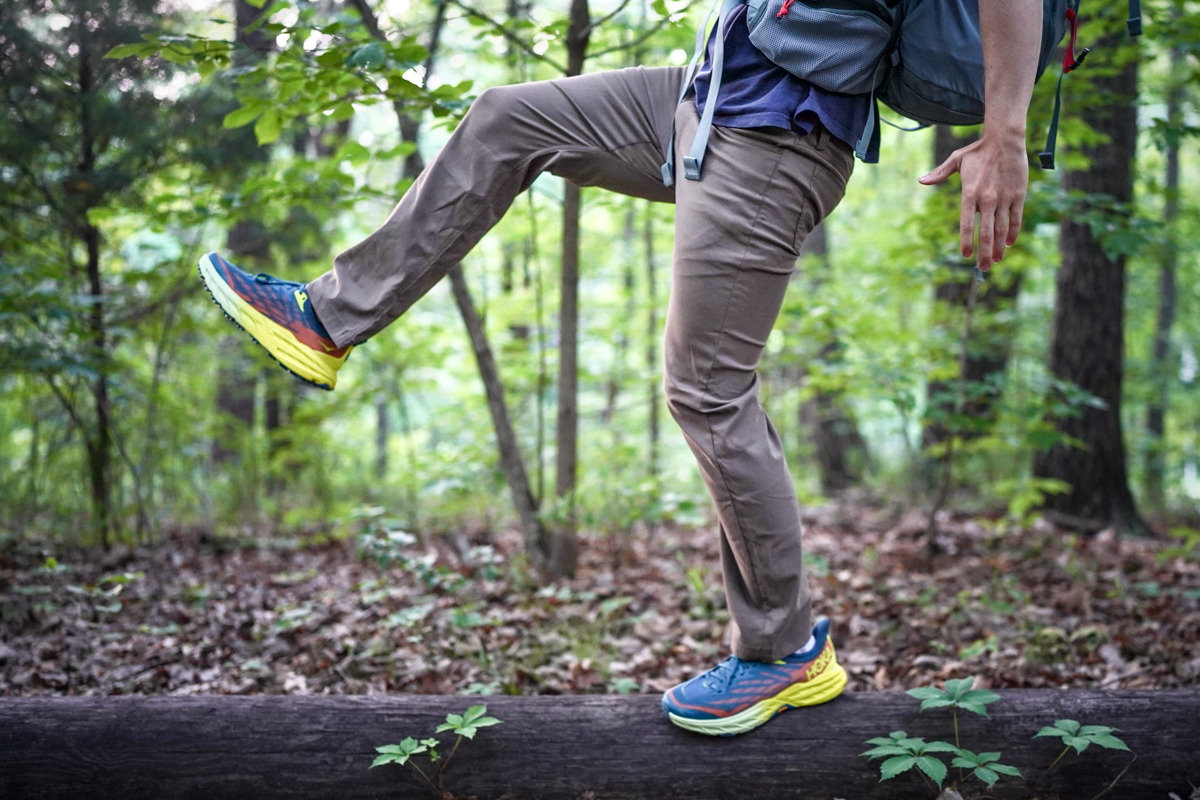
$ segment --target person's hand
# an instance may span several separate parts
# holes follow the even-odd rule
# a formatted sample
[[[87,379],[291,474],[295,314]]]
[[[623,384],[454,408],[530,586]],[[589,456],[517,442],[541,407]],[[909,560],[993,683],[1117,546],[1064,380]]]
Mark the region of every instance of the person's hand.
[[[1028,159],[1023,131],[1006,134],[984,134],[979,140],[954,152],[945,162],[919,179],[920,184],[931,185],[941,183],[958,171],[962,177],[962,194],[960,218],[960,248],[964,258],[972,257],[976,213],[980,217],[978,230],[979,242],[977,264],[984,272],[1003,258],[1006,248],[1016,242],[1020,230],[1028,183]]]

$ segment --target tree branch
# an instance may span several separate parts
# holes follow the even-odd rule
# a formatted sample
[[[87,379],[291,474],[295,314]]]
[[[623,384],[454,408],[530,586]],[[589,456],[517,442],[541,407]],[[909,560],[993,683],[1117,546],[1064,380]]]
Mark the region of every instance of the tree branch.
[[[566,74],[567,68],[546,56],[535,52],[529,44],[507,29],[500,23],[474,8],[458,0],[450,0],[467,14],[483,21],[494,29],[499,34],[514,44],[531,57],[549,65],[561,73]]]
[[[616,9],[610,13],[590,23],[585,30],[585,35],[588,35],[595,30],[612,19],[628,6],[630,0],[622,0]]]
[[[666,16],[641,35],[627,43],[587,54],[587,59],[595,59],[613,53],[636,48],[645,42],[664,27],[671,20]]]

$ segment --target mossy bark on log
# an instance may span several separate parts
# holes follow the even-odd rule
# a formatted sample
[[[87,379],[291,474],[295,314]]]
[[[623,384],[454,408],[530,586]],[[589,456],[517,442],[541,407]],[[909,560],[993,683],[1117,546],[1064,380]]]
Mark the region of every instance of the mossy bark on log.
[[[590,789],[598,799],[799,798],[806,800],[932,797],[917,777],[906,775],[880,783],[878,768],[859,756],[867,739],[901,729],[914,736],[953,741],[951,718],[943,709],[918,714],[915,700],[897,693],[847,693],[827,705],[787,712],[751,734],[729,739],[703,737],[673,727],[663,718],[657,696],[472,697],[450,696],[225,696],[74,698],[15,698],[0,700],[0,798],[205,798],[300,798],[432,798],[432,792],[406,767],[369,768],[376,745],[429,735],[445,715],[483,701],[504,724],[481,730],[474,742],[464,742],[446,774],[446,789],[482,800],[556,798],[576,799]],[[1040,728],[1062,718],[1115,726],[1137,756],[1109,797],[1164,799],[1170,791],[1187,798],[1190,781],[1200,786],[1200,689],[1160,691],[1010,690],[990,708],[990,719],[960,714],[961,745],[976,752],[1002,751],[1003,762],[1020,767],[1025,779],[1004,778],[997,786],[995,798],[1020,798],[1061,751],[1055,740],[1031,738]],[[1041,784],[1038,796],[1088,800],[1106,788],[1130,762],[1130,754],[1091,747],[1081,755],[1069,754]]]

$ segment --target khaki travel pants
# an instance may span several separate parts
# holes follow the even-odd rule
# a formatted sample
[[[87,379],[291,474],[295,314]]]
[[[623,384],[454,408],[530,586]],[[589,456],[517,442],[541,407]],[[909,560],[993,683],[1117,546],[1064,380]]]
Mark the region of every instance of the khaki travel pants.
[[[726,596],[734,623],[733,650],[743,659],[772,661],[798,649],[811,635],[811,600],[802,556],[800,512],[779,437],[758,402],[757,364],[778,313],[804,237],[839,203],[853,166],[852,150],[820,126],[807,137],[780,129],[713,128],[701,182],[684,180],[680,154],[687,153],[699,120],[693,101],[676,105],[684,67],[624,69],[550,81],[491,88],[481,94],[443,149],[422,173],[378,231],[336,257],[333,269],[307,287],[316,312],[338,346],[362,342],[401,315],[462,259],[541,172],[548,171],[581,186],[598,186],[629,195],[676,204],[675,244],[664,348],[664,387],[667,403],[696,457],[717,509]],[[675,121],[677,185],[664,188],[659,171]]]

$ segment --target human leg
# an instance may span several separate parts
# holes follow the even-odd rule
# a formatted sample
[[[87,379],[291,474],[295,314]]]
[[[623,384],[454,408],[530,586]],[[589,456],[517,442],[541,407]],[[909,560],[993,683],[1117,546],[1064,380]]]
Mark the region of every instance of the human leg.
[[[448,272],[502,216],[518,193],[528,187],[543,170],[584,186],[599,186],[635,196],[670,202],[675,192],[662,184],[659,168],[665,154],[683,68],[632,68],[563,79],[487,89],[477,98],[459,127],[376,232],[336,257],[333,269],[310,283],[307,291],[332,339],[341,346],[361,342],[392,322]]]
[[[675,192],[663,186],[659,170],[671,132],[672,116],[684,68],[632,68],[550,81],[493,88],[482,93],[446,145],[408,191],[379,230],[335,258],[334,269],[307,285],[246,273],[213,252],[200,259],[200,274],[218,306],[287,369],[312,385],[331,390],[350,348],[385,327],[442,278],[502,216],[517,195],[545,170],[581,185],[594,185],[645,198],[670,202]]]
[[[733,651],[741,660],[775,661],[803,646],[812,631],[811,600],[803,564],[799,508],[779,437],[758,401],[757,364],[779,310],[805,236],[839,201],[854,163],[850,149],[820,128],[808,137],[779,129],[745,130],[715,127],[701,182],[682,181],[677,188],[676,241],[664,353],[664,386],[668,405],[692,449],[717,509],[726,595],[733,622]],[[693,103],[683,103],[676,120],[682,145],[690,140],[698,118]]]

